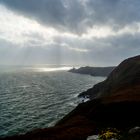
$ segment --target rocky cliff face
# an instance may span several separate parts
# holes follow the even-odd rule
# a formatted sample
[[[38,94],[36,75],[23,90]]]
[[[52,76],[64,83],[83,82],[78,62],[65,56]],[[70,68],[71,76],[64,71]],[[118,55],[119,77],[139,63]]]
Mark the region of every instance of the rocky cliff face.
[[[135,56],[137,57],[130,58],[124,61],[117,67],[113,71],[104,82],[98,84],[91,89],[87,91],[85,95],[89,95],[92,100],[85,103],[80,104],[71,112],[67,115],[61,120],[55,126],[51,128],[42,129],[30,132],[24,135],[9,137],[11,138],[5,138],[5,140],[62,140],[84,140],[91,135],[98,134],[101,129],[111,127],[116,128],[122,131],[125,131],[136,126],[140,126],[140,115],[139,111],[140,107],[140,56]],[[97,95],[95,100],[93,98],[95,93]]]

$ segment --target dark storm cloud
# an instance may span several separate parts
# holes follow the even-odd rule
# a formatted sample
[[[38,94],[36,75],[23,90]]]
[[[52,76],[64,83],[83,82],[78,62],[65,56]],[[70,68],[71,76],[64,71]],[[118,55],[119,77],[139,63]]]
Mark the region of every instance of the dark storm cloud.
[[[7,6],[11,9],[17,11],[15,12],[20,13],[26,16],[28,16],[37,20],[40,22],[49,26],[52,26],[59,29],[70,30],[74,28],[79,28],[79,25],[76,23],[79,23],[84,20],[85,14],[82,4],[75,0],[69,0],[71,1],[65,0],[38,0],[40,1],[34,0],[0,0],[1,3]]]
[[[12,9],[18,12],[35,19],[44,24],[55,27],[55,28],[78,32],[82,32],[86,30],[89,27],[97,24],[100,25],[109,25],[117,29],[122,27],[133,22],[139,22],[140,20],[140,13],[139,15],[140,7],[140,1],[138,0],[0,0],[0,2]]]
[[[91,19],[93,16],[96,23],[96,20],[99,24],[105,23],[103,24],[108,23],[111,27],[111,24],[113,24],[117,27],[121,27],[127,25],[127,24],[131,24],[133,22],[139,22],[140,20],[140,15],[138,11],[140,11],[140,1],[138,0],[95,0],[89,0],[87,4],[91,12],[93,8],[93,13],[91,15]]]

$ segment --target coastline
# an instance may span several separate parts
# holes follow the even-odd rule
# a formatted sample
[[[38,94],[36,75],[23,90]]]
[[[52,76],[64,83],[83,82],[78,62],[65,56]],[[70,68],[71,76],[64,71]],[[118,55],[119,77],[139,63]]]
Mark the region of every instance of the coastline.
[[[54,127],[36,130],[22,135],[4,138],[4,140],[32,139],[33,140],[41,139],[52,140],[66,140],[64,139],[71,140],[86,140],[88,136],[93,135],[99,134],[102,129],[107,128],[115,128],[121,131],[122,133],[127,132],[132,128],[136,126],[140,126],[140,119],[139,121],[140,115],[139,113],[140,103],[140,56],[136,56],[125,60],[117,67],[115,68],[104,82],[102,82],[100,90],[96,90],[96,99],[92,99],[92,94],[95,94],[92,89],[91,100],[80,104],[73,110],[57,123]],[[95,86],[94,85],[93,90]]]

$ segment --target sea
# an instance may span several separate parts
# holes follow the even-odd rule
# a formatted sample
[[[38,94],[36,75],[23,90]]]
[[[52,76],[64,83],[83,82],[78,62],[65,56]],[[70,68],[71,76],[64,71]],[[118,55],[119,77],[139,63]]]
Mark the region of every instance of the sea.
[[[92,87],[97,83],[103,81],[107,77],[95,77],[88,75],[77,74],[68,72],[68,70],[73,67],[67,66],[50,66],[0,66],[0,137],[13,136],[11,135],[22,134],[40,128],[44,128],[49,127],[54,125],[67,114],[75,108],[83,99],[77,97],[79,93],[83,92]]]

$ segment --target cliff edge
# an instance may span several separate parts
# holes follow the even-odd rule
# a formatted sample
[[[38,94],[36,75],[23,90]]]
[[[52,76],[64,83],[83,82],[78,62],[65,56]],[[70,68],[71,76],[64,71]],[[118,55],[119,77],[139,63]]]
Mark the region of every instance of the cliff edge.
[[[134,56],[136,57],[129,58],[125,60],[116,67],[110,74],[105,81],[99,83],[93,86],[93,88],[89,89],[86,91],[80,94],[79,97],[83,96],[83,97],[87,96],[91,99],[99,97],[108,96],[120,92],[118,91],[124,92],[122,91],[126,89],[130,86],[139,85],[140,83],[140,55],[138,56]]]

